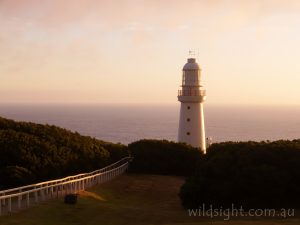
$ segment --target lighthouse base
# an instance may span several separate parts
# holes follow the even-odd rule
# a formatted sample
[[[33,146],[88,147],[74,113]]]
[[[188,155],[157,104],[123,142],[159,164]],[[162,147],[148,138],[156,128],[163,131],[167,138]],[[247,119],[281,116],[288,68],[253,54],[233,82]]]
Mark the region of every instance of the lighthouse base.
[[[205,153],[206,151],[205,127],[204,122],[204,116],[203,103],[196,102],[181,102],[180,115],[179,126],[178,137],[178,141],[180,142],[184,142],[191,145],[191,146],[199,148]]]

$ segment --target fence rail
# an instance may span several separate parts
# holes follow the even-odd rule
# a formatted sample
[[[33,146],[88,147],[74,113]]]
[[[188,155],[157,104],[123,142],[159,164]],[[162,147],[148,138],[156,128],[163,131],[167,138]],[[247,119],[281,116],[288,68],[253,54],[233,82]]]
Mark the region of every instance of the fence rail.
[[[94,171],[89,173],[84,173],[73,176],[69,176],[64,178],[39,183],[6,190],[0,191],[0,215],[7,213],[11,213],[14,211],[19,210],[25,207],[29,207],[33,203],[37,203],[51,198],[58,197],[71,193],[77,193],[77,192],[93,186],[99,184],[103,183],[110,180],[115,177],[125,172],[128,168],[131,157],[126,157],[106,167]]]

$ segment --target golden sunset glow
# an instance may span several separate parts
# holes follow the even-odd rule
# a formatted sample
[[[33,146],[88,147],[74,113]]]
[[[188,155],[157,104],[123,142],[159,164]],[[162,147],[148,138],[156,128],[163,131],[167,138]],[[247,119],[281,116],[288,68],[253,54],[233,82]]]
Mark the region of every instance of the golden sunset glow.
[[[296,0],[283,1],[279,0],[230,1],[206,0],[164,0],[122,0],[118,1],[100,0],[0,0],[0,102],[68,102],[131,103],[177,103],[176,96],[182,68],[188,56],[189,49],[196,49],[199,53],[198,60],[202,69],[203,82],[209,93],[209,104],[299,104],[300,86],[300,2]]]

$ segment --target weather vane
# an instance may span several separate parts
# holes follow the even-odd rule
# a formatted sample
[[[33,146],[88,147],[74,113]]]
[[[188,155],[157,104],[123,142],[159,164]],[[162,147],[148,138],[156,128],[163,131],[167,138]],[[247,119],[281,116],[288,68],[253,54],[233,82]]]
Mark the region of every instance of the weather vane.
[[[199,49],[197,50],[189,50],[189,56],[194,57],[199,57]]]

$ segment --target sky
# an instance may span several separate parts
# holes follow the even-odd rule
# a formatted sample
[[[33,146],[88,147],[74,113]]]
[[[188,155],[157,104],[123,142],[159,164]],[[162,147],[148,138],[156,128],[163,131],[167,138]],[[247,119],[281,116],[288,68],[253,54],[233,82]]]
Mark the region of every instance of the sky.
[[[219,104],[300,105],[300,1],[294,0],[164,0],[0,0],[0,102],[35,103],[102,103],[125,104],[129,103],[164,104],[177,104],[177,91],[181,82],[182,68],[187,59],[189,50],[196,50],[198,54],[197,58],[202,70],[203,85],[207,91],[207,104]]]

